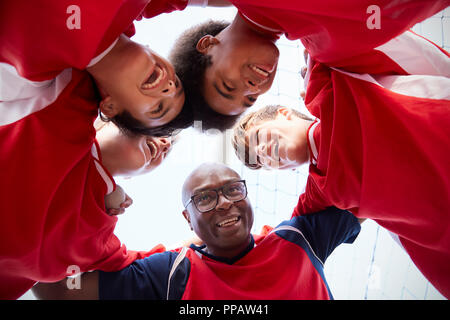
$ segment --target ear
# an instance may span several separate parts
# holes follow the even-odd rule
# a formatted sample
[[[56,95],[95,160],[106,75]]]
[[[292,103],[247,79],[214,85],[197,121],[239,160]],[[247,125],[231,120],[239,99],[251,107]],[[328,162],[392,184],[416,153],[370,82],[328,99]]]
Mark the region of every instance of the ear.
[[[105,96],[100,102],[99,106],[100,110],[106,117],[110,119],[117,115],[118,114],[120,110],[119,109],[113,101],[112,97],[110,96]]]
[[[291,120],[293,115],[293,110],[287,107],[282,107],[278,109],[278,115],[280,115],[284,117],[288,120]]]
[[[220,43],[220,42],[217,38],[210,35],[205,35],[198,41],[196,47],[197,51],[204,54],[208,52],[209,49],[215,45]]]
[[[190,216],[187,210],[186,209],[182,211],[182,213],[184,217],[188,223],[191,229],[192,230],[193,230],[190,220]]]

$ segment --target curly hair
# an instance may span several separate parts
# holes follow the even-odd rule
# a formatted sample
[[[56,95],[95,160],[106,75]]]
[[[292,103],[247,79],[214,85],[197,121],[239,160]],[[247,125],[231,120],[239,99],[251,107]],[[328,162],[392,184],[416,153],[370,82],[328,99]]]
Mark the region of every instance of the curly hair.
[[[187,29],[176,41],[172,49],[168,59],[174,65],[175,71],[183,84],[185,91],[185,102],[184,107],[192,111],[193,121],[201,121],[203,131],[210,129],[216,129],[223,131],[232,127],[239,117],[239,115],[231,116],[223,115],[216,112],[212,109],[205,100],[201,89],[203,86],[203,76],[207,67],[211,65],[211,56],[200,53],[196,47],[197,43],[203,36],[208,35],[215,36],[227,27],[231,23],[224,21],[218,21],[211,20]]]

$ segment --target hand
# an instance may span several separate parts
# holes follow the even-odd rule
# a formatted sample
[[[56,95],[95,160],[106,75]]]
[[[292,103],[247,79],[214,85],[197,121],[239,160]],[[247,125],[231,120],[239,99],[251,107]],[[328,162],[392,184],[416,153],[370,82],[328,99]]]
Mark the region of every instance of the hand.
[[[119,208],[110,208],[106,209],[107,214],[111,216],[120,215],[124,213],[126,208],[127,208],[132,205],[133,201],[128,195],[129,194],[125,194],[125,200],[120,204]]]
[[[303,79],[305,79],[305,78],[307,71],[308,57],[308,53],[305,48],[304,53],[304,60],[306,65],[302,67],[300,72]],[[300,92],[300,96],[304,101],[305,99],[306,94],[305,90],[301,89]]]

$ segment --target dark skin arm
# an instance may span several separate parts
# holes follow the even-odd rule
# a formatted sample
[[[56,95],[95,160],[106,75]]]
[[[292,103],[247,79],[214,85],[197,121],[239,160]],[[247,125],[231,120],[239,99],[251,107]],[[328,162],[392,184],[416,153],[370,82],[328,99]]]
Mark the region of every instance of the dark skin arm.
[[[32,289],[33,294],[40,300],[99,300],[98,291],[98,272],[96,271],[91,272],[83,273],[80,280],[81,288],[79,289],[69,289],[67,285],[67,279],[64,279],[58,282],[54,283],[37,283]],[[69,281],[73,281],[71,278]]]

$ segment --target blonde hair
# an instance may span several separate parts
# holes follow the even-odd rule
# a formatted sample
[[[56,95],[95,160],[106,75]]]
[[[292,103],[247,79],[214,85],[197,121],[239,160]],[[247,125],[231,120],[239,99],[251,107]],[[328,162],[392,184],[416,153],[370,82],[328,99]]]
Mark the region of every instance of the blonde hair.
[[[246,138],[248,129],[253,126],[265,121],[273,120],[277,117],[278,111],[283,106],[277,105],[269,105],[258,110],[243,115],[233,129],[232,144],[236,154],[239,160],[244,163],[244,165],[251,169],[256,170],[262,167],[257,161],[257,156],[250,156],[250,149],[248,139]],[[309,120],[314,120],[308,116],[294,109],[291,109],[294,115],[302,119]]]

